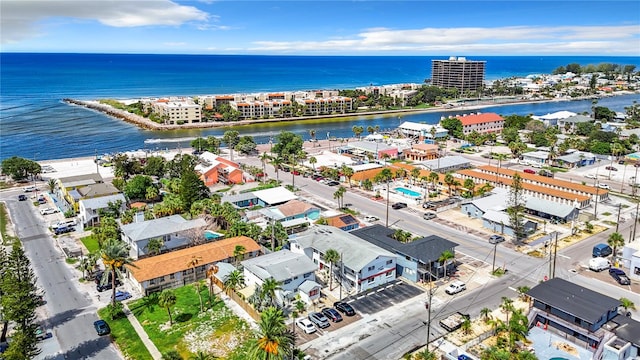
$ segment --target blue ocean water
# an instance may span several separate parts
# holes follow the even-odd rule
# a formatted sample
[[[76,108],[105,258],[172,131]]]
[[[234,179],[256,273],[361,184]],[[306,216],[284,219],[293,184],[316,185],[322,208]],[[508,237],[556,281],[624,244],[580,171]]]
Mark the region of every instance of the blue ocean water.
[[[166,132],[147,131],[92,111],[62,103],[63,98],[91,99],[108,98],[130,98],[152,96],[219,94],[246,92],[353,88],[359,86],[412,82],[420,83],[430,77],[431,60],[447,57],[402,57],[274,56],[96,54],[52,54],[0,53],[0,160],[15,155],[39,160],[81,156],[143,148],[188,146],[189,139],[199,136],[218,135],[229,129],[185,130]],[[640,57],[469,57],[469,60],[486,60],[487,79],[493,79],[551,72],[559,66],[575,63],[583,65],[605,63],[640,65]],[[441,112],[398,117],[377,117],[359,118],[353,122],[253,125],[238,128],[243,135],[254,135],[258,142],[265,142],[282,130],[294,131],[308,137],[308,130],[313,127],[319,135],[330,131],[331,136],[350,137],[352,125],[361,124],[391,128],[406,120],[434,123],[440,120]],[[518,105],[483,110],[501,113],[542,114],[564,109],[578,112],[589,111],[592,102],[582,102]],[[600,104],[618,111],[640,99],[639,95],[602,99]]]

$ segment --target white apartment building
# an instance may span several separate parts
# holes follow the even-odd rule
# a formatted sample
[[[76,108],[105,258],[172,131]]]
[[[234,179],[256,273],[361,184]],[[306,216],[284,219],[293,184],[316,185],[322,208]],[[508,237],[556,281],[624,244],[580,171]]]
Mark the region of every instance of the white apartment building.
[[[183,98],[177,99],[170,98],[172,99],[158,99],[150,104],[153,112],[159,115],[165,120],[165,124],[171,125],[185,123],[198,123],[202,120],[201,113],[201,105],[196,104],[190,99]]]
[[[295,101],[300,105],[304,107],[304,115],[308,116],[329,114],[336,113],[344,113],[353,109],[353,102],[351,98],[339,96],[327,98],[303,98],[305,99],[296,98]]]

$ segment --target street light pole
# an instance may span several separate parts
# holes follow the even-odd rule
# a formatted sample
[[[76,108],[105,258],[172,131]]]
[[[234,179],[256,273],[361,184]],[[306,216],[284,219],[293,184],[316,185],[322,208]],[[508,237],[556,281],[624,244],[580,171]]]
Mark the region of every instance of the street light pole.
[[[386,205],[386,226],[388,229],[389,225],[389,178],[387,178],[386,187],[387,192]]]
[[[495,263],[496,259],[497,245],[497,241],[494,245],[493,261],[492,264],[492,274],[496,273],[495,272]]]

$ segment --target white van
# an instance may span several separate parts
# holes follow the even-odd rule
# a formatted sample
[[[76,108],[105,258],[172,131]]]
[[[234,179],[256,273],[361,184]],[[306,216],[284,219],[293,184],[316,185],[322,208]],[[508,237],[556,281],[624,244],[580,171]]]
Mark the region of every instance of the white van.
[[[601,257],[596,257],[589,260],[589,269],[593,271],[599,272],[610,268],[611,264],[609,260]]]
[[[25,186],[23,189],[24,192],[33,192],[37,190],[36,186],[32,185],[28,186]]]

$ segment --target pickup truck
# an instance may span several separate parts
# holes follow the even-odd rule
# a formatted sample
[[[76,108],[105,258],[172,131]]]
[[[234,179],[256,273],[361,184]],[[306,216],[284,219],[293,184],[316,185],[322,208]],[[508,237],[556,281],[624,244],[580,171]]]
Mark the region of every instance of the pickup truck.
[[[470,316],[467,314],[463,314],[459,312],[456,312],[443,319],[439,322],[442,327],[447,331],[452,332],[460,328],[465,321],[470,319]]]

